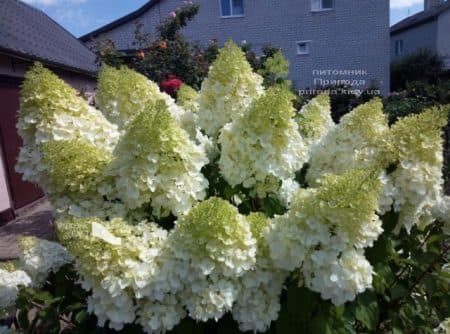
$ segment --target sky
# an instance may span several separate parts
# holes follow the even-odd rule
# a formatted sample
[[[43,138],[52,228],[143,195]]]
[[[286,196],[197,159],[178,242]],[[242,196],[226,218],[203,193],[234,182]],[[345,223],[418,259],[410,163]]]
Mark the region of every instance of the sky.
[[[106,24],[135,10],[147,2],[149,0],[21,0],[38,8],[39,8],[73,34],[78,37]],[[391,0],[391,25],[406,17],[422,10],[423,10],[423,0]]]

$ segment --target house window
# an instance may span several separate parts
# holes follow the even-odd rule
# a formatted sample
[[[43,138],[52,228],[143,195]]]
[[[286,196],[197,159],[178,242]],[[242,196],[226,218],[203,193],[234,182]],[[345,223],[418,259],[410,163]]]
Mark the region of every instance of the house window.
[[[396,40],[395,43],[395,55],[397,56],[401,56],[403,53],[403,40]]]
[[[311,0],[311,5],[312,11],[318,11],[325,10],[329,10],[334,8],[334,0]]]
[[[308,55],[310,52],[310,45],[311,41],[298,41],[297,44],[297,54],[300,55]]]
[[[236,17],[243,16],[244,14],[244,5],[243,0],[220,0],[221,6],[221,16],[224,17]]]

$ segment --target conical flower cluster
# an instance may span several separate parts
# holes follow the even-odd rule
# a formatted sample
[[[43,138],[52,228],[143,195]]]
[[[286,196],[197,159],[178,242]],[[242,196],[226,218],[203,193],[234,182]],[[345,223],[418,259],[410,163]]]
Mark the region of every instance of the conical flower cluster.
[[[208,76],[202,84],[199,99],[198,121],[200,126],[211,138],[216,139],[222,127],[236,117],[242,115],[243,113],[253,100],[261,95],[263,91],[262,83],[263,79],[257,74],[253,72],[250,65],[247,61],[243,52],[240,48],[231,41],[226,43],[224,48],[220,50],[219,55],[211,67]]]
[[[282,269],[290,271],[300,267],[306,285],[312,290],[321,293],[324,299],[330,299],[335,304],[342,304],[355,298],[356,294],[360,293],[371,286],[372,278],[372,268],[363,255],[364,248],[370,247],[382,232],[381,222],[376,213],[381,185],[378,176],[379,172],[373,171],[352,170],[340,176],[325,176],[320,187],[315,189],[300,190],[286,215],[276,217],[272,222],[271,229],[267,236],[271,257],[276,266]]]
[[[241,184],[246,188],[253,189],[257,196],[263,197],[269,192],[276,192],[279,188],[282,180],[292,179],[296,171],[300,170],[307,158],[307,149],[298,131],[298,127],[294,119],[294,109],[292,105],[293,95],[285,88],[275,87],[267,90],[264,95],[254,101],[241,117],[237,118],[223,128],[219,141],[221,152],[219,163],[221,173],[230,185],[235,186]]]
[[[255,265],[256,247],[256,241],[252,236],[249,223],[244,216],[240,215],[235,207],[224,200],[212,197],[193,208],[186,216],[179,220],[170,237],[174,259],[187,264],[186,275],[179,278],[184,281],[185,289],[180,292],[180,296],[186,305],[189,314],[193,319],[205,321],[209,319],[219,319],[228,311],[230,311],[239,293],[239,278]]]
[[[296,115],[296,118],[299,128],[301,134],[311,151],[313,145],[317,144],[330,130],[335,125],[331,117],[330,95],[322,94],[310,100]]]
[[[160,101],[144,110],[131,121],[114,152],[114,157],[107,174],[114,178],[118,196],[128,209],[136,209],[147,203],[151,203],[153,214],[157,216],[178,215],[186,213],[197,201],[204,199],[208,182],[199,170],[208,162],[203,149],[190,140],[189,136],[169,113],[168,108],[164,102]]]
[[[383,140],[385,140],[389,131],[386,115],[383,114],[382,107],[382,103],[380,99],[373,99],[373,100],[358,107],[343,117],[338,125],[332,128],[320,142],[315,147],[311,152],[310,157],[310,167],[307,174],[307,181],[309,185],[314,186],[318,185],[323,177],[327,174],[342,174],[349,170],[357,168],[362,169],[380,165],[385,156]]]
[[[16,167],[17,171],[23,174],[24,180],[40,184],[45,188],[45,169],[42,165],[40,148],[41,144],[48,141],[75,140],[83,140],[100,149],[111,152],[114,148],[119,138],[119,133],[116,126],[108,122],[101,112],[90,106],[87,102],[77,95],[76,91],[65,83],[55,75],[38,63],[27,73],[22,89],[20,111],[17,127],[23,142]]]
[[[118,330],[122,329],[125,324],[134,322],[136,316],[136,308],[134,304],[134,297],[145,303],[143,291],[150,284],[158,269],[158,263],[156,259],[167,237],[167,232],[153,224],[143,223],[133,226],[120,219],[114,219],[108,223],[95,218],[90,219],[72,219],[59,222],[57,227],[59,238],[76,260],[76,268],[83,278],[82,285],[85,290],[92,290],[92,295],[88,301],[88,309],[98,317],[101,327],[109,320],[109,327]]]
[[[396,191],[392,194],[394,210],[400,212],[399,227],[404,226],[409,232],[414,225],[423,228],[434,221],[433,208],[442,196],[443,186],[442,170],[443,166],[443,150],[442,129],[447,123],[449,107],[431,108],[420,114],[403,118],[393,125],[391,132],[397,164],[395,171],[389,177]]]

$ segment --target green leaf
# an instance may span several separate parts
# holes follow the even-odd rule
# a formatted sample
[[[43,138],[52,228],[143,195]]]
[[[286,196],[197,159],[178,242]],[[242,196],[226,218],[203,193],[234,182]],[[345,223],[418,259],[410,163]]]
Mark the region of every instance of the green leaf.
[[[28,330],[30,325],[28,315],[28,311],[26,310],[20,310],[18,314],[17,319],[21,328],[25,330]]]
[[[77,312],[74,318],[75,321],[80,324],[84,323],[84,322],[88,317],[88,313],[84,310]]]
[[[385,263],[388,258],[395,252],[391,241],[389,237],[385,235],[383,235],[375,242],[373,247],[366,250],[366,254],[367,258],[371,264],[376,264],[381,262]]]
[[[400,284],[395,285],[390,291],[390,293],[392,300],[397,300],[405,297],[409,295],[409,291],[404,285],[399,283]]]
[[[354,310],[355,318],[364,325],[367,329],[371,330],[375,330],[379,322],[379,309],[377,297],[375,293],[370,291],[368,291],[360,295],[359,295],[356,301]]]

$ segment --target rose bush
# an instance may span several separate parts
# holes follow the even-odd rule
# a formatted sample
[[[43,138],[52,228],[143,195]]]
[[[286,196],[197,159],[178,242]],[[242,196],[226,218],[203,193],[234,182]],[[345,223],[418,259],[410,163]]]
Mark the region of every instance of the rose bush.
[[[442,147],[441,130],[447,121],[449,107],[434,107],[419,115],[403,118],[390,127],[378,98],[359,106],[335,125],[331,118],[329,96],[323,95],[313,99],[297,113],[292,105],[293,95],[284,84],[265,89],[262,78],[252,71],[241,49],[229,41],[219,54],[199,92],[184,87],[178,104],[144,77],[124,67],[117,69],[105,66],[100,73],[97,109],[88,106],[72,89],[38,63],[29,73],[23,85],[18,129],[24,141],[16,169],[27,179],[44,187],[55,209],[57,244],[44,241],[24,242],[24,255],[19,263],[0,269],[1,308],[6,312],[16,306],[20,312],[15,326],[27,330],[41,324],[65,325],[65,331],[97,333],[100,326],[128,333],[160,333],[173,330],[178,333],[206,333],[243,331],[289,333],[301,327],[308,333],[352,333],[409,332],[418,326],[428,332],[448,324],[448,234],[450,230],[450,201],[442,192]],[[31,305],[39,305],[38,320],[30,324],[26,318]],[[54,287],[70,286],[75,292],[81,288],[86,292],[70,297]]]

